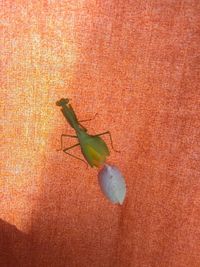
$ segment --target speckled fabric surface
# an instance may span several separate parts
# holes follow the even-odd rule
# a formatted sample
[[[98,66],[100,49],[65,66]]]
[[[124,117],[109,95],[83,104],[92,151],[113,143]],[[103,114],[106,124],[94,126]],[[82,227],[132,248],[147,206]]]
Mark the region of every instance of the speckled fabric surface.
[[[181,1],[88,1],[47,1],[1,0],[1,105],[3,141],[1,147],[0,214],[1,222],[0,226],[1,266],[104,267],[200,267],[200,170],[199,166],[200,152],[200,125],[199,24],[200,4],[199,0]],[[84,124],[92,134],[110,130],[112,134],[114,145],[121,153],[110,152],[109,162],[118,166],[125,176],[127,185],[127,196],[124,204],[120,206],[111,204],[101,193],[97,180],[97,169],[87,168],[84,164],[56,150],[60,147],[60,137],[62,133],[74,134],[55,103],[62,97],[69,97],[79,119],[90,119],[97,113],[95,119]],[[67,146],[72,145],[74,140],[65,140]],[[73,152],[81,157],[79,147]],[[109,144],[109,139],[105,137],[105,141]]]

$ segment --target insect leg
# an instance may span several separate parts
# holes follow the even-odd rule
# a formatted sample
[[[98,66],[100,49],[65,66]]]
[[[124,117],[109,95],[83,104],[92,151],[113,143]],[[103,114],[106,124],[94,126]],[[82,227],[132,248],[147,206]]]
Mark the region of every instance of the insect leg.
[[[93,118],[82,120],[77,122],[81,123],[79,122],[85,122],[90,121],[94,119],[96,118],[94,117],[96,117],[98,113],[96,113]]]
[[[79,121],[78,122],[81,127],[87,132],[87,130],[82,124],[82,122],[85,122],[90,121],[94,119],[98,113],[96,113],[93,118],[83,120]]]
[[[79,160],[83,162],[88,166],[87,162],[86,162],[82,159],[76,156],[71,154],[68,152],[67,151],[81,144],[79,143],[76,144],[67,148],[63,150],[63,152],[73,157],[74,158]]]
[[[106,132],[101,133],[94,136],[100,136],[108,134],[110,139],[112,149],[116,152],[120,153],[121,152],[115,149],[114,148],[112,139],[110,131],[106,131]]]
[[[56,151],[60,151],[63,150],[63,137],[68,137],[77,138],[77,136],[73,135],[68,135],[62,134],[60,139],[61,147],[61,148]]]

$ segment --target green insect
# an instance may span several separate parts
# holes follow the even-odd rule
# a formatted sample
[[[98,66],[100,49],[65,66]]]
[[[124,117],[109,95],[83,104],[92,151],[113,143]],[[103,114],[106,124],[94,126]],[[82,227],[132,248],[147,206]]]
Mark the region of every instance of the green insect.
[[[84,157],[90,166],[93,167],[93,166],[98,167],[103,164],[106,160],[107,156],[111,155],[110,154],[109,150],[106,144],[102,138],[100,136],[108,134],[110,138],[112,148],[113,148],[114,151],[111,135],[109,131],[104,132],[96,135],[91,135],[87,133],[87,129],[81,124],[82,121],[78,121],[77,117],[72,107],[69,103],[69,99],[65,99],[63,98],[56,102],[56,106],[61,106],[61,110],[64,116],[70,125],[75,131],[77,135],[68,135],[62,134],[61,137],[61,150],[65,153],[75,158],[85,162],[85,161],[76,156],[69,153],[68,150],[80,145],[82,153]],[[63,139],[64,137],[68,137],[77,138],[79,142],[76,144],[67,148],[63,149]],[[118,153],[119,151],[114,150]],[[89,120],[84,120],[84,121],[88,121]]]

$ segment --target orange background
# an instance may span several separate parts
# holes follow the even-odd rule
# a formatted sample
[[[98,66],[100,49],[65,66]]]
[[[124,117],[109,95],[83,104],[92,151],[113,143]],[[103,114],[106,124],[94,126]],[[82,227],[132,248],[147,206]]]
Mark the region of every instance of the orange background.
[[[199,22],[200,6],[198,0],[182,1],[121,1],[95,1],[91,0],[61,1],[29,1],[1,1],[1,106],[3,133],[3,142],[1,149],[2,176],[0,182],[0,226],[1,266],[45,266],[140,267],[200,267],[200,184],[199,179],[200,141],[199,46]],[[114,205],[107,201],[100,191],[97,181],[97,169],[86,169],[84,164],[57,151],[60,145],[60,135],[63,133],[74,134],[54,103],[62,97],[69,97],[79,119],[92,118],[97,111],[97,116],[93,121],[85,123],[90,133],[99,133],[107,130],[111,131],[115,147],[121,151],[120,155],[112,151],[109,161],[119,167],[125,176],[127,184],[127,196],[123,206]],[[66,140],[66,146],[72,144],[70,140]],[[75,150],[76,155],[80,155],[79,150]]]

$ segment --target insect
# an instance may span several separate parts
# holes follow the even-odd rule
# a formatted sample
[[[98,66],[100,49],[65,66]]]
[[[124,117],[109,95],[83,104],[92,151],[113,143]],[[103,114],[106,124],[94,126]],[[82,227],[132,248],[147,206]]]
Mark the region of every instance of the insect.
[[[70,135],[62,134],[61,137],[61,150],[65,153],[75,158],[85,162],[86,163],[84,160],[68,152],[71,149],[77,146],[81,146],[81,151],[85,159],[90,166],[93,167],[93,166],[98,167],[103,164],[106,160],[107,156],[111,155],[110,154],[109,150],[105,142],[100,136],[108,134],[109,135],[112,148],[117,152],[120,152],[113,148],[113,144],[111,135],[109,131],[94,135],[90,135],[87,131],[87,130],[81,123],[82,121],[78,121],[78,119],[70,103],[68,98],[63,98],[56,102],[56,106],[61,106],[61,110],[63,114],[67,121],[70,125],[75,131],[76,135]],[[78,143],[74,145],[67,148],[63,149],[63,138],[65,137],[70,137],[78,139]],[[88,121],[89,120],[84,120],[84,121]]]

